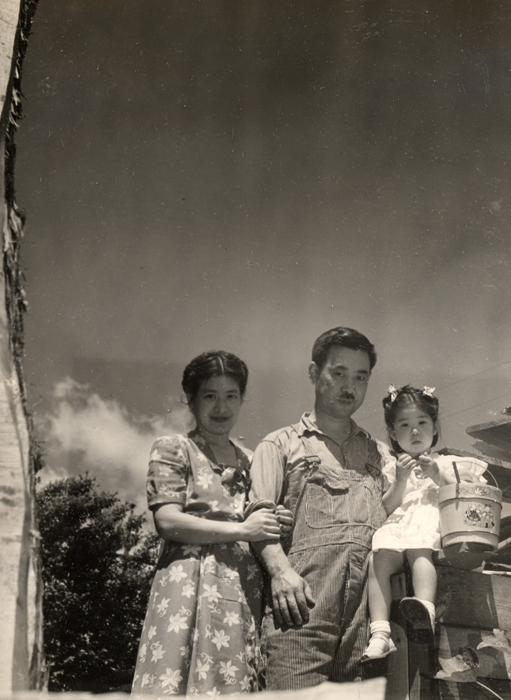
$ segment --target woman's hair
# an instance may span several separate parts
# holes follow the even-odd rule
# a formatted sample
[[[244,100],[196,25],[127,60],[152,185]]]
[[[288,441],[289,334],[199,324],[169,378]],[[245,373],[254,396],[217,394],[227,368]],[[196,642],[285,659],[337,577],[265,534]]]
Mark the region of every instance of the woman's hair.
[[[202,384],[210,378],[214,376],[231,376],[238,384],[242,399],[245,393],[248,379],[248,369],[246,365],[243,361],[233,354],[225,351],[207,351],[196,357],[187,365],[183,373],[182,382],[182,387],[189,404],[193,403],[196,398]]]
[[[317,338],[313,346],[312,353],[312,360],[321,372],[327,360],[330,348],[336,346],[344,347],[355,350],[360,350],[366,352],[369,358],[371,371],[374,367],[376,362],[376,353],[373,344],[361,333],[353,329],[344,327],[337,327],[325,332]]]
[[[425,387],[422,390],[406,385],[398,389],[391,387],[389,389],[389,394],[383,398],[384,416],[385,421],[389,435],[389,439],[391,446],[396,453],[402,453],[403,451],[399,444],[391,437],[390,432],[394,427],[398,412],[403,409],[415,405],[431,418],[436,428],[438,423],[439,403],[438,399],[432,395],[432,390]],[[438,442],[438,430],[433,438],[432,447]]]

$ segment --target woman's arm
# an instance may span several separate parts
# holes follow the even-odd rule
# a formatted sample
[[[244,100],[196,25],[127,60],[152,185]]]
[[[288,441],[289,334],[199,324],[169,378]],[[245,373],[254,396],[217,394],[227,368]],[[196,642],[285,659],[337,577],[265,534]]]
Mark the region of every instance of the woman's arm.
[[[195,545],[223,543],[242,541],[254,542],[266,540],[279,540],[281,534],[277,516],[268,510],[260,510],[253,513],[244,522],[221,521],[202,518],[183,512],[183,506],[176,503],[158,505],[153,511],[154,523],[159,535],[163,540]]]

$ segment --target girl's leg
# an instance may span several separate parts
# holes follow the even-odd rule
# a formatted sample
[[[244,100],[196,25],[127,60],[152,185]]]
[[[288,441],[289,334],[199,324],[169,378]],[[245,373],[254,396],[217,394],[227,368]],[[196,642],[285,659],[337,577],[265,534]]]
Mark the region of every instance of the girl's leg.
[[[415,598],[406,598],[401,601],[400,608],[405,617],[418,629],[425,629],[429,633],[434,631],[435,623],[435,604],[437,581],[436,570],[432,560],[432,551],[428,549],[419,549],[415,550],[406,550],[411,569],[414,594]]]
[[[403,564],[403,553],[387,549],[383,549],[372,553],[369,569],[368,588],[369,610],[371,622],[379,621],[383,620],[388,622],[390,618],[390,610],[392,598],[391,584],[390,580],[392,575],[398,571]]]
[[[362,658],[362,663],[385,657],[396,649],[390,637],[391,630],[389,622],[392,597],[390,578],[403,565],[403,553],[391,550],[380,550],[373,553],[370,560],[368,586],[369,608],[371,622],[370,627],[371,636],[369,644],[364,651]]]
[[[421,600],[429,601],[434,604],[436,598],[437,578],[436,570],[432,560],[432,550],[427,549],[407,550],[407,557],[411,567],[414,595]]]

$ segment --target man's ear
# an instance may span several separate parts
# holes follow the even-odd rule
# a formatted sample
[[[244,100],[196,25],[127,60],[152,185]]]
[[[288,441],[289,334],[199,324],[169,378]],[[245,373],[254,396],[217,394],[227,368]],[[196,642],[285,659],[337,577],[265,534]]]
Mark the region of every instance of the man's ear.
[[[311,383],[315,384],[317,381],[319,374],[318,366],[315,362],[311,362],[308,368],[308,372]]]

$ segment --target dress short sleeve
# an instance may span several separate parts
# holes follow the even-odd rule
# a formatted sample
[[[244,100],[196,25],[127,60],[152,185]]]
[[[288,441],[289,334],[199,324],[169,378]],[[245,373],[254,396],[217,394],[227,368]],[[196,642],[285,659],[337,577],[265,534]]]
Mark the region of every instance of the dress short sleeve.
[[[379,440],[376,443],[383,462],[382,473],[384,483],[383,487],[384,494],[395,480],[396,468],[396,457],[391,452],[389,447],[384,443]]]
[[[184,505],[186,500],[187,477],[189,468],[189,458],[186,446],[187,438],[181,435],[158,437],[151,449],[146,488],[149,509],[161,504],[176,503]]]

